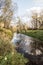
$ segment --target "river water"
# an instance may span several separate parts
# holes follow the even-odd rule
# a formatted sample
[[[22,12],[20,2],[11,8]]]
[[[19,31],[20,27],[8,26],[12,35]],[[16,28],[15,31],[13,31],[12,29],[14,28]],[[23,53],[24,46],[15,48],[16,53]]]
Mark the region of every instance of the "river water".
[[[38,61],[38,63],[43,62],[43,42],[34,38],[30,37],[31,36],[27,36],[23,34],[18,33],[20,34],[14,33],[14,35],[12,41],[15,45],[16,47],[16,49],[19,53],[24,54],[25,57],[30,59],[32,61],[37,63]]]

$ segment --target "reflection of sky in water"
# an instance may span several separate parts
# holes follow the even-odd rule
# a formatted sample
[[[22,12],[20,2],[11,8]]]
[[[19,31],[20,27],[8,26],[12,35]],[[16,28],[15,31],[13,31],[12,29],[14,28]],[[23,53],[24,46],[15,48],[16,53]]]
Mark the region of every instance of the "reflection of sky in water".
[[[39,54],[39,55],[42,54],[41,50],[38,49],[40,47],[38,46],[38,48],[36,48],[38,42],[40,44],[40,41],[36,40],[34,38],[21,34],[14,33],[14,36],[12,40],[12,42],[16,45],[16,43],[19,43],[19,48],[24,50],[23,51],[25,51],[26,53],[28,53],[28,54],[32,54],[32,55],[36,53],[38,55]],[[36,46],[33,46],[34,44],[36,44]],[[32,44],[33,44],[33,45]],[[43,49],[42,50],[43,50]]]

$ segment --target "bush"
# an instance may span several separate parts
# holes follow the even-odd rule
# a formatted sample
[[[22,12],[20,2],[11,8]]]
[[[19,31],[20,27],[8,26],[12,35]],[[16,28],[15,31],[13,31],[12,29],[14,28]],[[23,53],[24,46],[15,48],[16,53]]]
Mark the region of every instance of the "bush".
[[[12,39],[13,35],[12,31],[10,29],[0,28],[0,37],[3,37],[10,40]]]
[[[19,53],[17,53],[17,51],[15,49],[14,45],[8,41],[1,39],[0,40],[0,65],[25,65],[25,62],[26,64],[28,60],[25,58],[24,57],[24,56]]]
[[[3,30],[0,26],[0,31],[3,32]]]

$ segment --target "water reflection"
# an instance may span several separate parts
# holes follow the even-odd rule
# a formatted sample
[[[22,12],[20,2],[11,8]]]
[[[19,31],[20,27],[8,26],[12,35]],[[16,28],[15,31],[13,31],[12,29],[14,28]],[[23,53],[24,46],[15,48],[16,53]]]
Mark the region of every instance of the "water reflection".
[[[32,61],[38,61],[40,59],[42,62],[43,60],[43,42],[33,38],[25,35],[23,34],[19,34],[15,33],[13,38],[12,41],[16,46],[17,51],[25,55],[25,57],[32,59]],[[40,56],[40,57],[39,58],[39,56]]]
[[[23,49],[26,53],[34,55],[38,55],[43,54],[43,42],[40,41],[31,37],[21,34],[19,34],[15,33],[13,38],[12,41],[15,45],[21,49]]]

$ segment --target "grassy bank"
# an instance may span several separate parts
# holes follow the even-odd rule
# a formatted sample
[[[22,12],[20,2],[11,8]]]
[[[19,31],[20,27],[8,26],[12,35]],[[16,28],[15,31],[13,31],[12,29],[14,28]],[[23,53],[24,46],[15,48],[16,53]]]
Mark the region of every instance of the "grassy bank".
[[[36,38],[42,41],[43,41],[43,30],[27,30],[26,32],[24,31],[20,32],[22,33],[29,36]]]

